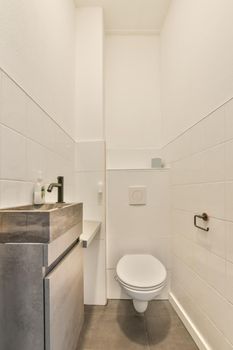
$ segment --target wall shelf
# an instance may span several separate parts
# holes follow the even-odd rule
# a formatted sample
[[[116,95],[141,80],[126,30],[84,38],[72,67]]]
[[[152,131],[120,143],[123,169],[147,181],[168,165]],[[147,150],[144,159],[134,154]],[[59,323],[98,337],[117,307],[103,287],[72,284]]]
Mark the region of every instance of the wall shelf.
[[[95,237],[100,231],[101,226],[101,222],[95,221],[84,221],[83,224],[83,232],[80,237],[80,239],[82,242],[83,249],[84,248],[88,248],[88,247],[91,243]]]

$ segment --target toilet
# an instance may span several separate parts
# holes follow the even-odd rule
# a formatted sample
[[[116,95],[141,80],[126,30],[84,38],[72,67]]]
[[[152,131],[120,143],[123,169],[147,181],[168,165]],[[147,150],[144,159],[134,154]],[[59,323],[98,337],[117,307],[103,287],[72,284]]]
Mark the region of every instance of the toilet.
[[[151,255],[145,254],[130,254],[122,257],[119,261],[117,265],[116,272],[116,279],[126,294],[132,298],[134,307],[137,312],[142,313],[146,311],[148,304],[148,302],[161,293],[165,286],[166,285],[167,273],[166,269],[162,263],[158,259]]]

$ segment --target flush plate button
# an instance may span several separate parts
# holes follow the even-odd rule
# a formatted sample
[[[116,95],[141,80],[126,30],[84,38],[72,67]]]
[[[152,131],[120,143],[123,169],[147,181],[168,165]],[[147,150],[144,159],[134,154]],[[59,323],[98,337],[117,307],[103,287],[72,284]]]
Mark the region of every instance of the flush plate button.
[[[146,187],[144,186],[130,186],[129,189],[129,205],[146,205]]]

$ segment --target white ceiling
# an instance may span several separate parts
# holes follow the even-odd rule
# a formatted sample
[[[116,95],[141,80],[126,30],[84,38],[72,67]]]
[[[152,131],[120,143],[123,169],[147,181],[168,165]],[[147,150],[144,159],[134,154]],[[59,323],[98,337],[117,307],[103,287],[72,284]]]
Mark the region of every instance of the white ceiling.
[[[75,0],[77,6],[100,6],[104,8],[105,27],[106,31],[154,31],[158,32],[161,30],[163,23],[165,17],[171,0]]]

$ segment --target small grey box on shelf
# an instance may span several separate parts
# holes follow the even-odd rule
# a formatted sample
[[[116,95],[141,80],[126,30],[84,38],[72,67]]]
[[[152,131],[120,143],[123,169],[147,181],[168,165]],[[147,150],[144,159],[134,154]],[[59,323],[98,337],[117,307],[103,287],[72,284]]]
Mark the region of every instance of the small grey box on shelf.
[[[151,168],[163,168],[163,166],[162,159],[160,158],[152,158],[151,161]]]

